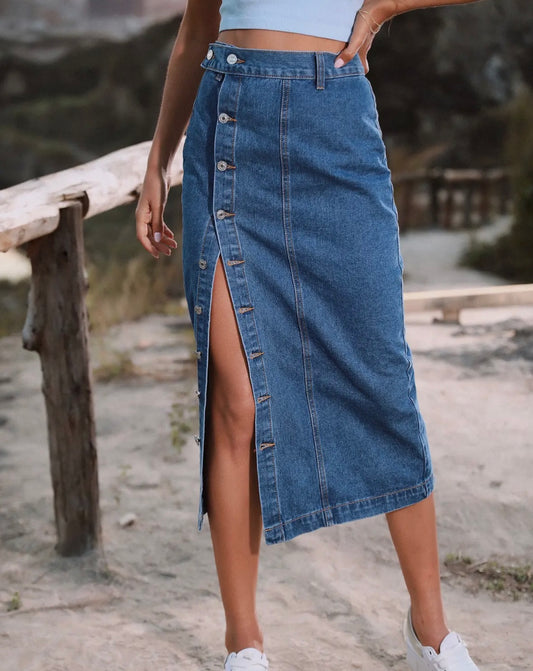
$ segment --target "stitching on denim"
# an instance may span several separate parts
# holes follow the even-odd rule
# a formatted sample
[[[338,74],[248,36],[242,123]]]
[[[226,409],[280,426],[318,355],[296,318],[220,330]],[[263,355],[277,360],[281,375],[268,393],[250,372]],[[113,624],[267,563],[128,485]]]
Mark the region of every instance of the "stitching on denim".
[[[212,215],[210,215],[204,229],[200,251],[199,258],[204,258],[205,256],[207,233],[212,222]],[[194,298],[194,305],[198,304],[200,291],[200,286],[203,279],[203,275],[197,268],[197,277],[196,288]],[[196,339],[198,339],[198,315],[194,310],[194,320],[193,329]]]
[[[320,52],[315,52],[315,58],[316,76],[315,85],[317,90],[322,90],[325,88],[324,71],[325,70],[323,54]]]
[[[274,449],[273,449],[266,453],[270,458],[272,462],[272,468],[274,479],[274,490],[276,494],[277,508],[279,523],[272,528],[276,528],[280,530],[281,534],[281,539],[285,541],[285,529],[284,524],[282,520],[280,499],[279,496],[278,477],[276,465],[276,455]]]
[[[206,320],[206,351],[204,359],[204,374],[202,384],[199,383],[199,387],[204,389],[204,394],[198,397],[201,413],[199,421],[199,425],[201,425],[200,438],[200,453],[199,457],[200,463],[200,498],[199,507],[202,518],[206,511],[204,496],[205,489],[204,485],[205,473],[205,434],[208,382],[209,368],[210,324],[211,320],[212,298],[215,272],[219,257],[221,257],[221,251],[215,235],[214,237],[217,244],[218,249],[213,269],[207,289],[209,300]]]
[[[292,518],[281,523],[282,526],[286,526],[294,522],[323,513],[326,510],[335,510],[344,507],[356,504],[373,501],[387,497],[396,496],[399,494],[405,494],[410,491],[414,493],[422,489],[426,489],[428,485],[432,480],[434,476],[431,474],[418,484],[408,487],[395,490],[376,496],[359,499],[325,508],[321,508],[306,514]],[[265,528],[265,531],[270,531],[278,528],[280,525],[276,525],[271,527]]]
[[[399,294],[399,310],[402,322],[402,338],[404,350],[404,356],[406,364],[405,372],[407,379],[407,395],[413,407],[416,416],[418,437],[424,460],[424,473],[430,472],[430,461],[427,451],[426,443],[423,439],[422,429],[419,412],[411,392],[411,379],[412,363],[407,351],[407,344],[405,328],[405,316],[403,298],[403,282],[402,267],[400,261],[400,244],[398,222],[398,214],[394,197],[394,189],[388,164],[386,152],[386,148],[383,141],[383,136],[379,120],[379,114],[377,106],[377,101],[370,81],[366,79],[373,101],[374,111],[374,122],[380,134],[381,140],[384,163],[389,171],[388,186],[391,208],[395,215],[396,227],[396,252],[397,264],[400,270],[401,282],[402,289]]]
[[[282,524],[281,503],[280,504],[276,460],[276,456],[274,450],[270,450],[270,467],[266,462],[264,468],[271,467],[274,481],[273,486],[273,491],[275,498],[277,515],[279,522],[278,526]],[[251,359],[254,359],[264,354],[256,318],[255,317],[255,312],[250,312],[250,318],[251,322],[249,327],[254,329],[257,352]],[[260,370],[262,374],[265,392],[268,394],[269,390],[269,386],[264,357],[261,356],[258,360],[258,375]],[[267,419],[269,426],[269,436],[273,436],[274,432],[271,405],[269,401],[266,406],[263,406],[262,412],[267,414]],[[250,304],[252,304],[251,293],[244,265],[242,268],[242,276]],[[256,425],[255,441],[258,439],[258,433]],[[242,84],[242,78],[239,84],[239,92]],[[234,221],[234,227],[236,231],[236,225]],[[281,536],[285,537],[283,531]],[[268,398],[272,397],[268,395]]]
[[[232,140],[232,158],[231,160],[233,165],[236,166],[235,155],[235,149],[237,133],[237,122],[234,125],[234,130]],[[231,174],[232,179],[233,178],[231,183],[232,189],[231,195],[232,209],[235,210],[235,173]],[[235,113],[237,114],[238,103],[239,101],[242,84],[242,80],[239,80],[238,86],[237,90],[235,94]],[[240,248],[240,242],[239,244],[239,250]],[[242,250],[241,255],[242,257]]]
[[[254,304],[253,303],[244,263],[235,266],[235,270],[240,272],[244,287],[244,292],[248,300],[246,302],[250,305]],[[281,509],[280,504],[274,453],[272,450],[272,461],[269,467],[273,469],[274,481],[274,492],[277,503],[277,514],[278,520],[282,523]],[[251,321],[248,328],[251,334],[251,328],[255,333],[255,341],[256,349],[262,352],[263,354],[256,320],[252,307],[249,315]],[[245,255],[243,252],[238,232],[238,214],[231,219],[233,233],[241,258],[245,261]],[[231,176],[232,180],[231,185],[232,190],[231,195],[232,209],[236,211],[236,181],[238,174],[237,168]],[[235,123],[232,141],[232,163],[236,165],[235,157],[236,147],[238,136],[238,123]],[[269,388],[264,361],[259,359],[258,376],[259,374],[259,369],[262,373],[264,389],[268,393]],[[234,105],[236,116],[238,116],[238,105],[242,84],[242,79],[239,79],[237,89],[235,95],[235,103]],[[273,436],[273,424],[270,403],[263,407],[262,412],[267,408],[270,430],[269,435]],[[256,406],[254,422],[256,441],[260,433],[257,419],[258,413]],[[247,356],[248,369],[250,380],[254,377]],[[244,345],[244,339],[241,332],[241,337]],[[238,323],[239,331],[242,326]]]
[[[302,289],[298,269],[292,234],[290,191],[290,174],[288,140],[288,118],[290,87],[290,80],[284,80],[282,87],[282,103],[280,117],[280,142],[282,193],[282,215],[286,252],[293,286],[297,320],[301,340],[307,404],[312,428],[316,462],[322,503],[328,505],[328,497],[327,484],[314,402],[311,361],[310,356],[310,345],[304,313]]]
[[[428,473],[430,469],[430,461],[428,456],[426,442],[423,438],[422,428],[420,418],[420,414],[411,391],[411,377],[413,369],[412,362],[408,354],[405,323],[405,316],[403,294],[404,280],[403,282],[402,266],[400,262],[400,244],[398,214],[395,202],[394,193],[394,189],[389,169],[388,186],[391,204],[391,208],[395,215],[396,227],[396,252],[397,264],[400,272],[401,286],[401,290],[399,294],[399,309],[402,322],[402,337],[406,364],[405,372],[407,380],[407,394],[415,412],[419,442],[422,451],[424,462],[424,472]],[[376,119],[376,123],[381,132],[375,96],[369,81],[369,85],[374,101]],[[383,143],[383,150],[385,161],[387,164],[386,150]]]
[[[290,74],[290,69],[286,72],[280,71],[280,74],[270,74],[262,72],[246,72],[241,69],[230,70],[220,69],[214,66],[209,66],[204,69],[228,75],[252,77],[259,77],[281,79],[314,80],[316,77],[316,73],[307,75]],[[332,75],[324,74],[324,80],[334,80],[338,78],[357,76],[358,77],[366,77],[364,72],[358,70],[354,72],[339,73]]]

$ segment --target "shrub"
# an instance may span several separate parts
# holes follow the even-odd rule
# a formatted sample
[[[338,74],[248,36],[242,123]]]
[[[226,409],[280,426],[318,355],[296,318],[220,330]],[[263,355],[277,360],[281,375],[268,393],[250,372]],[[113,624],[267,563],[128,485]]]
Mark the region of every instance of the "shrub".
[[[514,282],[533,282],[533,92],[527,89],[517,98],[512,106],[506,143],[506,159],[511,168],[511,176],[513,192],[513,223],[509,231],[492,242],[473,242],[463,255],[462,263],[479,269],[496,273]]]

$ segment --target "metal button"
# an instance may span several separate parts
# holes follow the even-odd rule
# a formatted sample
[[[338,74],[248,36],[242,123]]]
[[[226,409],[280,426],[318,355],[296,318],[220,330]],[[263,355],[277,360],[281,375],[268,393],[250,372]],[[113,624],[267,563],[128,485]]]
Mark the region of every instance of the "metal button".
[[[196,353],[196,357],[197,359],[201,359],[202,352],[200,351],[202,350],[197,350]]]
[[[217,162],[217,169],[220,171],[224,171],[227,169],[228,165],[224,160],[221,160]]]
[[[236,63],[238,60],[238,58],[236,54],[232,53],[230,53],[227,57],[226,59],[228,63],[232,65]]]
[[[200,443],[200,437],[198,435],[194,435],[194,439],[197,444],[199,445]]]
[[[231,118],[228,114],[224,113],[222,113],[218,116],[218,120],[222,123],[227,123],[230,119]]]
[[[221,209],[219,209],[218,211],[217,209],[216,215],[217,219],[223,219],[227,216],[227,212],[225,210]]]
[[[197,314],[201,314],[202,312],[202,307],[200,305],[196,305],[194,308],[195,313]]]
[[[211,48],[207,51],[206,58],[209,59],[209,60],[213,58],[214,54],[213,50]]]
[[[199,266],[201,269],[205,269],[207,266],[207,261],[203,258],[199,260]]]

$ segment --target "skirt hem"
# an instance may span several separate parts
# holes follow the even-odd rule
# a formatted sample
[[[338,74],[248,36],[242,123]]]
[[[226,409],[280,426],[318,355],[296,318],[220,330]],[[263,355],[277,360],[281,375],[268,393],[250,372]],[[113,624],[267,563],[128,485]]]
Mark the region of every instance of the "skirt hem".
[[[272,545],[288,541],[300,535],[326,527],[337,525],[394,511],[422,501],[433,492],[435,484],[435,478],[432,470],[429,476],[421,482],[410,487],[375,497],[361,499],[356,501],[318,510],[300,517],[264,529],[264,537],[267,545]],[[204,514],[200,513],[198,520],[198,532],[202,531]],[[326,509],[329,515],[326,519]]]
[[[378,497],[372,497],[328,508],[329,517],[327,522],[325,515],[326,509],[318,510],[301,517],[290,520],[264,530],[265,541],[267,545],[275,544],[287,541],[300,535],[309,532],[328,526],[332,526],[393,511],[416,503],[428,497],[434,489],[434,476],[432,472],[425,480],[409,488],[382,495]]]

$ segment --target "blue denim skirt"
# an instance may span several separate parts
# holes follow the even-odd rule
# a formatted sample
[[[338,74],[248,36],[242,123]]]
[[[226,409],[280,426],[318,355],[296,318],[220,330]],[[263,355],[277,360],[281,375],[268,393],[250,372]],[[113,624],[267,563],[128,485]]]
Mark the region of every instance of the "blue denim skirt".
[[[211,295],[216,261],[222,259],[247,363],[255,402],[255,453],[265,542],[272,545],[320,528],[403,508],[425,498],[433,491],[434,480],[425,424],[418,405],[411,351],[405,337],[402,262],[393,192],[373,91],[358,57],[336,70],[334,52],[261,50],[214,41],[200,65],[204,70],[186,133],[183,155],[182,213],[183,217],[183,269],[186,298],[195,336],[198,375],[200,487],[198,531],[206,514],[204,459]]]

